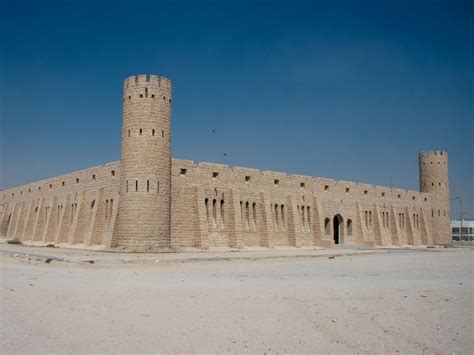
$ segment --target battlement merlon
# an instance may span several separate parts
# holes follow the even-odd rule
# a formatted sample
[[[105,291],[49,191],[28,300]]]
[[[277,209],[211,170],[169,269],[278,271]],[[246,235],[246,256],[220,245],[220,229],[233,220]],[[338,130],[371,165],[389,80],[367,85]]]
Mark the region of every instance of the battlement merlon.
[[[437,150],[433,151],[423,151],[419,153],[419,157],[420,159],[432,157],[435,157],[439,159],[447,159],[448,155],[448,152],[445,150]]]
[[[124,81],[124,94],[130,91],[134,91],[141,90],[147,88],[151,90],[159,90],[159,92],[167,98],[171,98],[172,88],[172,84],[170,80],[165,77],[159,76],[154,74],[150,75],[141,74],[128,77]]]

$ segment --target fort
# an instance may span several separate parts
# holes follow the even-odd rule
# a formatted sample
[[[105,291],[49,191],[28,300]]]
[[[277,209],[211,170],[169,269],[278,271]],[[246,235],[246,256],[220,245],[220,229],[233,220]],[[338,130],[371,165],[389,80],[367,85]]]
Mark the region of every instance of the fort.
[[[0,238],[19,241],[23,244],[130,251],[160,251],[220,248],[271,247],[330,247],[336,244],[390,246],[451,245],[448,168],[448,155],[446,151],[419,152],[420,192],[352,182],[320,178],[207,163],[196,164],[190,160],[171,159],[171,125],[172,85],[170,80],[154,75],[137,75],[124,80],[121,160],[64,175],[2,191],[0,197]]]

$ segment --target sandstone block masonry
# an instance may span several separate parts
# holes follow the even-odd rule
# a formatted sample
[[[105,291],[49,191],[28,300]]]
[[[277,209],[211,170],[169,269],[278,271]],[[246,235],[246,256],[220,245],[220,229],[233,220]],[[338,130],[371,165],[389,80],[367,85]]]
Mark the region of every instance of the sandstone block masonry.
[[[168,78],[140,75],[127,78],[124,83],[122,135],[122,152],[120,161],[9,189],[0,192],[0,237],[35,245],[53,244],[57,246],[134,251],[155,251],[226,247],[239,248],[260,246],[266,248],[316,246],[330,247],[336,244],[371,245],[451,245],[449,228],[450,218],[449,201],[448,156],[446,150],[419,153],[420,192],[331,179],[320,178],[207,163],[196,164],[192,161],[171,158],[171,121],[172,85]]]

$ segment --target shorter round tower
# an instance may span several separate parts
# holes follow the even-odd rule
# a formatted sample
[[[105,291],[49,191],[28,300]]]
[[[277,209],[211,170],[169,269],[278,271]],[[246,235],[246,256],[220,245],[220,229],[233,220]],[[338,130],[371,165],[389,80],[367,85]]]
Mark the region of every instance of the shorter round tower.
[[[420,152],[419,158],[420,191],[425,192],[430,194],[431,206],[431,211],[429,211],[428,217],[431,221],[431,232],[433,235],[434,244],[438,245],[452,245],[450,222],[451,217],[450,212],[450,196],[449,187],[448,164],[448,155],[447,151],[430,151],[428,152]]]
[[[171,83],[167,78],[155,76],[138,75],[127,78],[124,83],[122,132],[122,152],[120,166],[121,173],[120,177],[121,181],[118,215],[113,237],[112,246],[135,251],[144,251],[159,250],[170,246],[171,179],[170,123],[171,119]]]

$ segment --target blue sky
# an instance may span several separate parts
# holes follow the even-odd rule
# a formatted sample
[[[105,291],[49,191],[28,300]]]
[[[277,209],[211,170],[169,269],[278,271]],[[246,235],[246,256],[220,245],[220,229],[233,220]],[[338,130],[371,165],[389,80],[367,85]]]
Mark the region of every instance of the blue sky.
[[[121,91],[124,77],[135,74],[154,73],[168,77],[174,83],[172,137],[173,157],[387,185],[418,190],[418,151],[444,149],[449,151],[452,196],[474,197],[473,153],[474,7],[472,1],[191,1],[44,1],[3,2],[0,18],[0,128],[0,189],[6,188],[120,159]],[[474,200],[466,199],[463,205],[472,217]],[[452,211],[458,215],[456,203]]]

